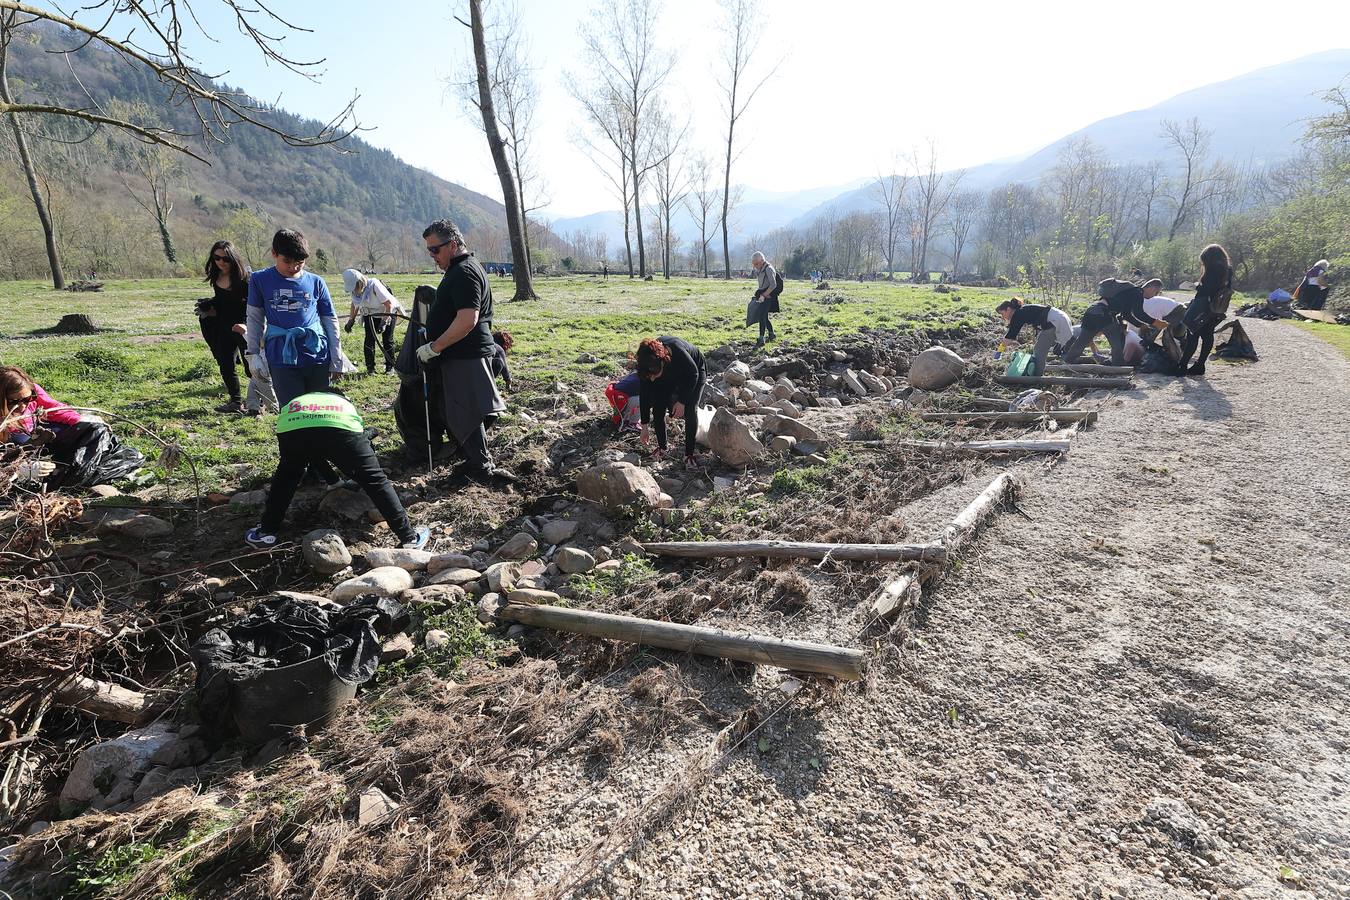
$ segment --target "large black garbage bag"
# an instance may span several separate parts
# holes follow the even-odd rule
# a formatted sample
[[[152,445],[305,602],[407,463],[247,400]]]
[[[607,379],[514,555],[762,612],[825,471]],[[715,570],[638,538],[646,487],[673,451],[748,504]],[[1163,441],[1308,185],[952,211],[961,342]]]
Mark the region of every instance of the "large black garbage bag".
[[[266,671],[322,658],[334,678],[352,686],[369,681],[379,665],[382,637],[405,630],[410,620],[404,607],[392,599],[369,594],[336,611],[307,601],[275,596],[258,602],[245,618],[226,629],[212,629],[201,636],[188,651],[196,667],[201,719],[213,739],[225,738],[235,686],[250,681]]]
[[[1143,359],[1135,369],[1140,374],[1154,374],[1177,375],[1181,374],[1176,363],[1174,363],[1163,348],[1154,343],[1148,343],[1144,345],[1145,354]]]
[[[1217,358],[1235,360],[1258,361],[1258,357],[1250,338],[1240,322],[1233,320],[1216,329],[1216,334],[1220,331],[1231,329],[1228,340],[1214,349],[1213,356]]]
[[[144,464],[145,458],[138,450],[120,441],[105,422],[82,420],[77,423],[60,429],[49,446],[52,461],[56,464],[56,469],[48,478],[46,484],[49,490],[72,487],[88,487],[98,484],[108,484],[129,477]]]

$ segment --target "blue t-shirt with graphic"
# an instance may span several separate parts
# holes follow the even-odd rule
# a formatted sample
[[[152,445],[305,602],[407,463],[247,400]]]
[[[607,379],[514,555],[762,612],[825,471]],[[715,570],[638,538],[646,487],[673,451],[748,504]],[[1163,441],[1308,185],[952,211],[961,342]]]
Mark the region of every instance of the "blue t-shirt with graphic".
[[[321,319],[335,317],[330,295],[323,278],[304,270],[294,278],[285,278],[273,267],[252,274],[249,283],[248,306],[263,309],[267,325],[287,330],[301,326],[319,335],[318,343],[295,341],[299,356],[294,365],[301,367],[320,365],[330,366],[332,352]],[[286,340],[278,335],[265,340],[265,354],[269,366],[286,365],[281,358]]]

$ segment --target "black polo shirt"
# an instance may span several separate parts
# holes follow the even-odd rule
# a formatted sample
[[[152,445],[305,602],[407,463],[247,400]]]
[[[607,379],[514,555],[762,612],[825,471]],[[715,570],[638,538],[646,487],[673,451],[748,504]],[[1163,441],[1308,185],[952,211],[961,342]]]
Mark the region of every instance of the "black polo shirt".
[[[436,296],[427,319],[428,338],[433,341],[448,329],[461,309],[477,309],[479,316],[477,324],[469,333],[454,344],[442,350],[441,355],[452,358],[475,358],[492,356],[494,345],[492,337],[493,301],[489,279],[480,262],[470,253],[463,253],[452,260],[436,290]]]

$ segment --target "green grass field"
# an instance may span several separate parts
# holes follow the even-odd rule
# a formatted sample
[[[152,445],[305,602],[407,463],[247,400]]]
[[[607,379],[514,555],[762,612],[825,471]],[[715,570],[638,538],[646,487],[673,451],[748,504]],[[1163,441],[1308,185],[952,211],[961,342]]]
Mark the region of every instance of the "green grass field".
[[[199,332],[192,301],[209,293],[199,280],[114,280],[100,293],[58,293],[38,282],[0,282],[0,363],[20,365],[59,401],[102,408],[130,418],[176,440],[198,461],[207,489],[246,487],[269,477],[276,457],[270,416],[255,419],[217,414],[212,408],[227,397],[215,366]],[[745,304],[753,290],[751,282],[692,279],[641,281],[613,276],[606,282],[590,277],[540,279],[538,302],[510,303],[511,282],[495,279],[496,326],[510,330],[516,340],[510,365],[522,392],[511,399],[525,402],[533,392],[548,390],[555,379],[577,384],[595,372],[596,364],[577,364],[578,354],[590,351],[619,372],[623,356],[645,336],[676,333],[707,351],[730,340],[754,339],[754,331],[743,327]],[[927,287],[878,282],[837,284],[831,291],[813,291],[803,282],[789,282],[775,324],[784,344],[805,343],[855,331],[864,326],[891,329],[989,321],[998,299],[1013,292],[962,288],[958,294],[940,294]],[[398,440],[390,405],[398,387],[394,375],[344,379],[343,389],[387,437],[380,447],[394,446]],[[104,332],[82,337],[40,335],[66,313],[87,313]],[[408,303],[417,284],[438,282],[437,274],[383,277],[396,296]],[[342,338],[347,355],[362,366],[360,328]],[[117,432],[151,455],[157,445],[125,426]],[[340,278],[328,276],[329,289],[341,288]],[[843,296],[843,302],[822,302],[827,295]],[[175,478],[175,493],[181,492],[182,478]]]
[[[1350,359],[1350,326],[1293,320],[1293,324],[1302,329],[1315,335],[1335,347],[1346,357]]]

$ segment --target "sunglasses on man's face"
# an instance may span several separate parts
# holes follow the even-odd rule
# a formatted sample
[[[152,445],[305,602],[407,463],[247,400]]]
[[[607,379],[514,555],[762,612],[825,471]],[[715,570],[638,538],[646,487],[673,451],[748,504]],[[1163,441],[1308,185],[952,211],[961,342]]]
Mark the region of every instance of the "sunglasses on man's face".
[[[427,249],[430,255],[434,256],[443,248],[449,245],[454,240],[448,240],[439,244],[432,245],[428,245]]]

